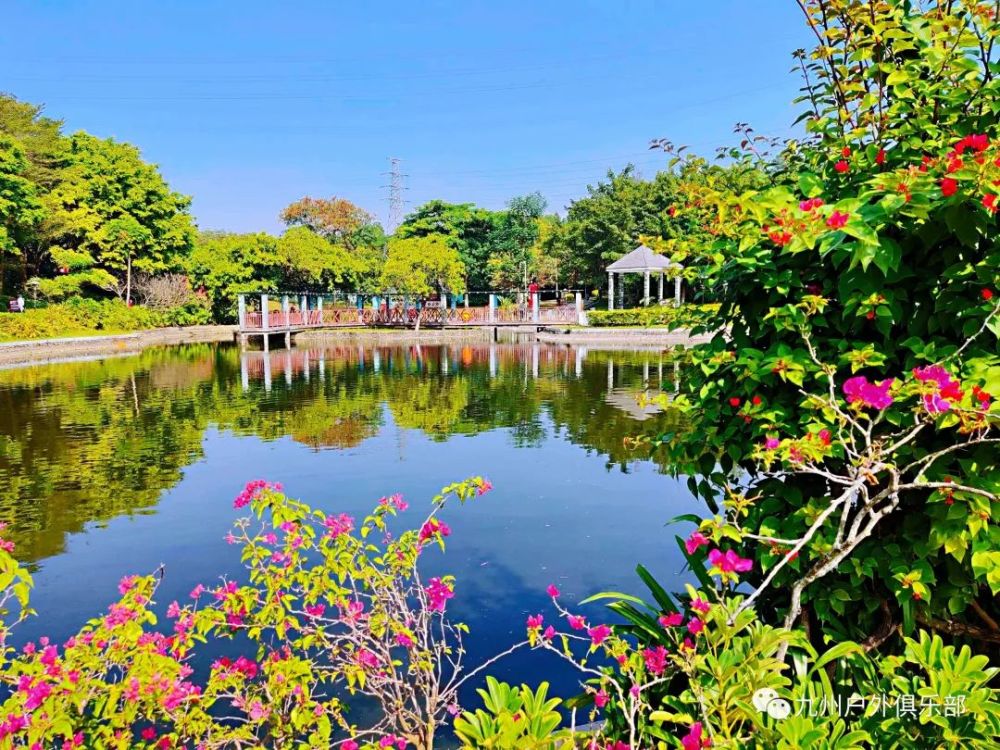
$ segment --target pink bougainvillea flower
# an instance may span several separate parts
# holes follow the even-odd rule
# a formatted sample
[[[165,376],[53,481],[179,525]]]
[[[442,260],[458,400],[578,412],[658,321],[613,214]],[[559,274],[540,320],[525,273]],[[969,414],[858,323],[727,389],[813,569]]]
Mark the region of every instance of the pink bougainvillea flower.
[[[850,217],[850,214],[834,210],[826,222],[827,226],[834,229],[839,229],[846,225]]]
[[[591,639],[593,645],[595,646],[599,645],[611,635],[611,627],[601,624],[596,626],[589,628],[587,632]]]
[[[485,494],[493,489],[492,483],[487,479],[482,479],[477,482],[477,488],[476,493],[478,497]]]
[[[557,632],[554,626],[549,625],[545,630],[541,636],[546,640],[552,640],[556,636]]]
[[[928,413],[935,414],[950,410],[952,401],[960,401],[964,394],[958,381],[952,378],[950,373],[943,367],[939,365],[932,365],[913,369],[913,375],[918,381],[934,383],[935,392],[923,394],[923,404]]]
[[[397,644],[406,648],[412,648],[414,644],[414,640],[408,635],[404,633],[398,633],[396,636],[396,640]]]
[[[645,649],[642,653],[645,666],[652,674],[658,675],[662,674],[666,667],[667,663],[668,651],[661,645],[653,649]]]
[[[780,445],[780,439],[773,437],[767,437],[764,442],[764,446],[766,450],[773,450],[777,449]]]
[[[560,596],[560,591],[554,584],[550,584],[547,588],[547,593],[549,597],[556,598]]]
[[[431,518],[423,524],[420,531],[419,538],[421,542],[426,542],[438,534],[442,537],[448,537],[451,533],[451,529],[446,523],[436,518]]]
[[[266,490],[282,491],[281,484],[271,484],[264,480],[259,479],[248,482],[243,489],[234,500],[233,507],[238,509],[244,507],[257,498]]]
[[[889,393],[895,382],[895,378],[890,378],[877,383],[869,382],[865,376],[855,376],[845,381],[842,388],[848,403],[860,402],[869,407],[881,410],[886,408],[892,404],[894,399]]]
[[[741,572],[746,572],[752,569],[752,560],[740,557],[736,552],[730,549],[724,552],[718,549],[713,549],[708,554],[708,559],[710,563],[724,573]]]
[[[696,596],[691,602],[691,608],[694,610],[703,614],[707,613],[712,608],[709,602]]]
[[[205,588],[202,584],[198,584],[189,594],[190,598],[194,599],[198,599],[204,592]]]
[[[570,615],[566,618],[571,629],[576,630],[582,630],[586,628],[586,623],[585,619],[581,616],[575,615]]]
[[[349,739],[339,745],[340,750],[359,750],[359,745],[355,740]]]
[[[307,615],[314,618],[323,616],[326,608],[324,604],[320,603],[309,605],[304,605],[304,610]]]
[[[335,539],[341,535],[350,533],[354,527],[354,519],[349,515],[345,513],[327,516],[324,521],[324,525],[328,530],[327,534],[331,539]]]
[[[602,708],[606,706],[609,700],[609,697],[606,691],[602,688],[601,690],[597,692],[594,696],[594,703],[597,708]]]
[[[681,739],[683,750],[700,750],[711,747],[711,742],[710,738],[706,737],[703,732],[703,727],[701,722],[694,722],[691,726],[688,733]]]
[[[120,579],[118,586],[119,593],[123,596],[133,588],[138,580],[138,576],[134,575],[128,575]]]
[[[701,546],[706,546],[711,542],[699,531],[694,531],[685,542],[685,548],[688,554],[692,554]]]
[[[527,619],[527,627],[530,629],[540,629],[543,624],[543,615],[539,614],[535,615],[529,615]]]
[[[379,659],[377,655],[366,649],[363,648],[358,650],[356,657],[358,664],[364,668],[375,668],[379,666]]]
[[[659,624],[664,627],[675,627],[682,624],[684,618],[682,614],[678,612],[673,612],[659,617],[658,620]]]
[[[428,600],[428,605],[432,611],[444,612],[447,600],[453,598],[454,592],[450,586],[442,582],[440,578],[431,578],[425,590]]]
[[[696,635],[703,631],[705,626],[703,621],[698,618],[691,618],[687,624],[687,629],[692,635]]]

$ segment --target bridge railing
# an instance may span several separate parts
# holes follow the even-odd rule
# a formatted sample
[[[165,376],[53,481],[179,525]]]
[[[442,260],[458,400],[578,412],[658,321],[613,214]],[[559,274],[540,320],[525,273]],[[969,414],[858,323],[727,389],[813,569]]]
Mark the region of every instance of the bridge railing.
[[[553,306],[540,306],[536,317],[535,310],[528,306],[468,307],[425,306],[422,312],[411,306],[404,307],[400,305],[373,307],[345,306],[293,311],[268,311],[268,330],[280,331],[290,328],[298,328],[377,325],[382,326],[408,326],[416,324],[418,317],[423,326],[500,325],[543,323],[575,323],[578,319],[578,312],[574,304]],[[263,331],[263,313],[246,311],[243,320],[243,331]]]

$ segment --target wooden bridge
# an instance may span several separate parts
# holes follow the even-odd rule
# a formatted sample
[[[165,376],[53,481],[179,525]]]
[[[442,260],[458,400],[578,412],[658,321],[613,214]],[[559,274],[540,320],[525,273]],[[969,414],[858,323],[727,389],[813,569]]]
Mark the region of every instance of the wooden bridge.
[[[324,295],[311,294],[281,295],[281,310],[272,310],[269,294],[261,294],[259,310],[248,310],[247,295],[239,294],[239,339],[244,345],[250,336],[262,336],[265,346],[270,335],[284,335],[286,346],[290,344],[292,334],[305,330],[360,327],[413,327],[417,325],[435,328],[492,327],[583,323],[584,319],[583,297],[577,291],[574,303],[541,306],[538,292],[531,295],[527,305],[513,306],[497,305],[497,294],[489,294],[487,307],[469,307],[467,295],[462,306],[455,299],[449,307],[447,297],[437,302],[416,303],[398,298],[394,301],[376,296],[371,297],[367,306],[359,296],[357,304],[324,307]]]

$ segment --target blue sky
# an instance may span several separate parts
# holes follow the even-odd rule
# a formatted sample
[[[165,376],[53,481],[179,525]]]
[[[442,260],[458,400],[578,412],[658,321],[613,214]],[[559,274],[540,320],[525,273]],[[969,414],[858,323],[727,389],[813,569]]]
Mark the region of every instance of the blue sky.
[[[402,158],[410,208],[434,197],[500,208],[510,196],[540,190],[557,211],[611,169],[633,161],[644,175],[652,175],[665,157],[646,150],[649,139],[662,136],[704,152],[733,141],[732,126],[738,120],[751,122],[759,132],[786,136],[797,113],[790,103],[798,88],[789,52],[811,43],[795,4],[789,0],[639,0],[556,2],[272,2],[201,0],[158,2],[5,0],[0,29],[0,89],[45,106],[49,115],[65,119],[67,128],[134,142],[179,191],[194,196],[193,211],[202,229],[277,230],[280,208],[303,195],[347,197],[385,220],[388,156]]]

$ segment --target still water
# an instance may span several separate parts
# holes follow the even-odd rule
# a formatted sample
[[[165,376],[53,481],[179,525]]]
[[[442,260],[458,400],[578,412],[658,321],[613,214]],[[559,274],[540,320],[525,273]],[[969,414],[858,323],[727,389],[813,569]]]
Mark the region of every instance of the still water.
[[[0,370],[0,519],[9,523],[18,556],[33,568],[36,617],[16,632],[18,643],[45,634],[62,640],[113,600],[122,575],[167,567],[158,602],[183,599],[196,584],[238,571],[238,549],[221,541],[237,515],[231,500],[250,478],[282,482],[288,494],[328,511],[363,515],[379,497],[401,491],[418,514],[442,485],[474,474],[489,477],[496,489],[470,506],[449,508],[444,516],[453,530],[447,552],[427,555],[430,574],[456,574],[459,583],[448,612],[470,626],[469,666],[523,636],[526,615],[546,609],[545,586],[556,582],[568,602],[608,589],[642,594],[633,569],[641,561],[667,586],[681,584],[683,563],[665,519],[700,508],[681,483],[669,477],[655,456],[629,451],[623,438],[677,428],[675,414],[643,412],[633,398],[644,386],[671,388],[676,372],[668,352],[613,352],[528,344],[373,347],[350,346],[243,354],[230,345],[201,345],[155,349],[131,356]],[[511,681],[550,679],[563,696],[575,694],[571,673],[540,655],[523,653],[501,662],[492,673]],[[601,617],[599,604],[590,606],[589,617]]]

